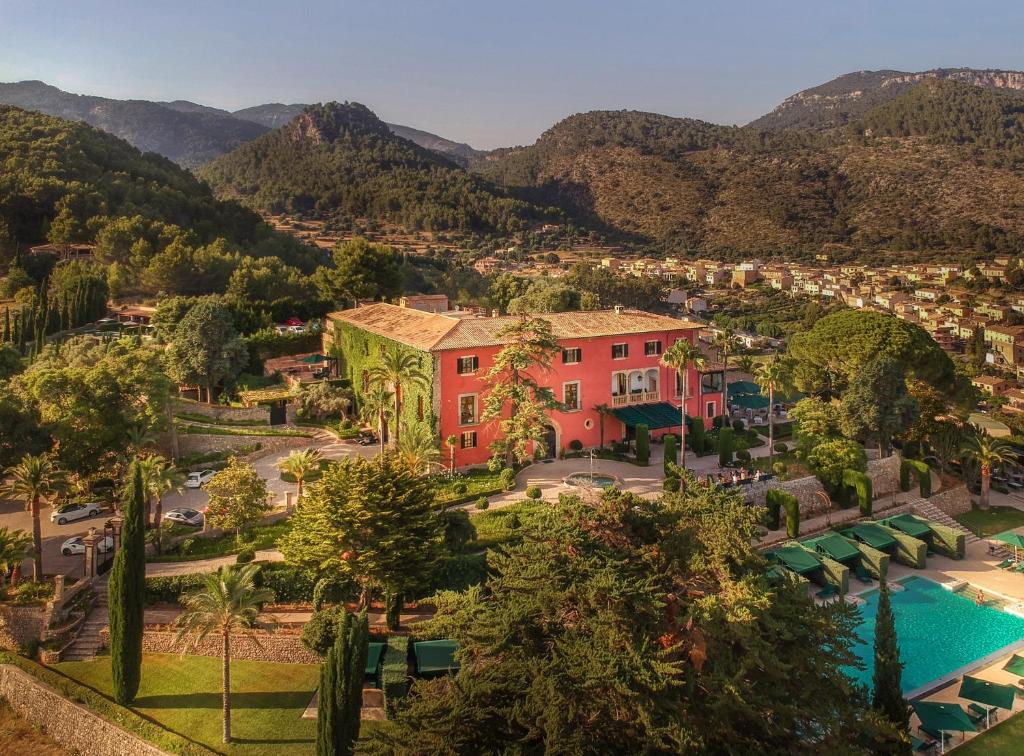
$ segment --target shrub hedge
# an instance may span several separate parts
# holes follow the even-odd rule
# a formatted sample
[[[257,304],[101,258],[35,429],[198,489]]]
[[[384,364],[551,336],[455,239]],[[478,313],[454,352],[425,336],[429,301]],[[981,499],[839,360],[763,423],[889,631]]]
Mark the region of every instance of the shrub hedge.
[[[675,476],[671,466],[678,464],[678,453],[676,437],[670,434],[665,436],[664,441],[664,474],[666,478],[671,478]]]
[[[281,562],[262,563],[256,579],[260,586],[273,590],[276,602],[301,602],[312,601],[315,587],[315,578],[312,573],[294,566]],[[148,604],[159,603],[176,603],[181,595],[195,590],[200,587],[202,575],[198,573],[180,575],[151,577],[146,578],[147,593],[146,598]]]
[[[636,433],[635,446],[636,450],[635,454],[637,461],[640,465],[645,466],[649,463],[650,457],[650,438],[648,425],[640,424],[636,426]]]
[[[911,475],[916,476],[919,488],[921,498],[928,498],[931,494],[931,474],[930,469],[927,464],[919,460],[907,459],[903,459],[900,466],[900,487],[902,491],[909,491],[911,487]]]
[[[385,709],[389,719],[394,717],[397,712],[401,701],[408,693],[409,682],[408,637],[399,635],[388,636],[382,664],[381,679]]]
[[[719,464],[722,467],[728,466],[733,460],[733,429],[728,427],[723,427],[718,434],[718,442]]]
[[[856,494],[858,505],[863,516],[868,516],[872,515],[873,488],[871,479],[864,473],[850,469],[843,469],[843,485],[848,488],[852,488]]]
[[[780,526],[780,511],[785,505],[788,497],[792,497],[792,495],[781,489],[769,489],[766,493],[767,521],[767,527],[771,530],[777,530]]]
[[[702,455],[706,450],[707,441],[704,422],[701,418],[692,418],[692,419],[687,435],[687,442],[696,455]]]

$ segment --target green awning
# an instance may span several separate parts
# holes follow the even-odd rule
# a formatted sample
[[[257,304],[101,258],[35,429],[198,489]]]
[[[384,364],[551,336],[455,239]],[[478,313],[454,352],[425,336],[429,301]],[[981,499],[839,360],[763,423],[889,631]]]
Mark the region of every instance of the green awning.
[[[921,728],[933,732],[973,732],[977,729],[959,704],[924,701],[915,701],[910,703],[921,722]]]
[[[681,413],[680,409],[667,402],[658,402],[654,403],[640,404],[625,407],[613,408],[613,414],[628,427],[634,428],[638,425],[646,425],[651,430],[672,427],[678,427],[680,423]]]
[[[999,684],[966,675],[962,681],[961,687],[958,695],[962,698],[980,703],[1005,709],[1012,709],[1016,692],[1015,687],[1011,685]]]
[[[931,530],[925,522],[909,514],[900,514],[880,521],[886,525],[902,532],[912,537],[919,538],[930,536]]]
[[[376,677],[386,645],[385,643],[379,642],[372,642],[368,644],[368,652],[365,670],[365,675],[368,676]]]
[[[785,580],[787,572],[781,565],[773,563],[765,573],[766,579],[771,583],[778,583]]]
[[[730,405],[739,407],[745,409],[755,410],[764,409],[769,406],[769,402],[767,398],[756,395],[744,394],[746,395],[730,396],[729,401]]]
[[[1003,670],[1015,675],[1024,677],[1024,657],[1014,654],[1003,668]]]
[[[855,524],[842,533],[863,542],[876,549],[882,550],[896,546],[896,541],[892,536],[879,526],[873,523],[864,522]]]
[[[413,648],[417,674],[424,676],[435,676],[458,670],[460,666],[454,657],[459,644],[451,639],[415,642]]]
[[[860,558],[860,551],[842,536],[836,533],[831,533],[804,542],[805,546],[812,548],[839,562],[845,562]]]
[[[302,363],[313,364],[317,364],[328,360],[327,356],[320,354],[314,354],[306,357],[301,360]]]
[[[761,393],[761,389],[757,383],[749,381],[736,381],[728,383],[728,393],[730,397],[748,394],[752,394],[757,395]]]
[[[801,546],[793,545],[789,546],[782,546],[766,553],[767,558],[780,563],[790,570],[798,574],[807,574],[821,567],[821,563],[814,554]]]
[[[1006,531],[990,537],[990,540],[993,540],[1008,544],[1018,548],[1024,548],[1024,535],[1019,534],[1012,531]]]

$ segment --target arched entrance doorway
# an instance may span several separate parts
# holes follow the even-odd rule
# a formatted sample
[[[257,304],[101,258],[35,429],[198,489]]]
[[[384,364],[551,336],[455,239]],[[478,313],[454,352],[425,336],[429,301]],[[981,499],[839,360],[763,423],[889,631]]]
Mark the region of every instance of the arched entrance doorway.
[[[550,424],[545,426],[542,441],[544,447],[541,453],[540,459],[552,459],[556,456],[558,448],[557,445],[557,430]]]

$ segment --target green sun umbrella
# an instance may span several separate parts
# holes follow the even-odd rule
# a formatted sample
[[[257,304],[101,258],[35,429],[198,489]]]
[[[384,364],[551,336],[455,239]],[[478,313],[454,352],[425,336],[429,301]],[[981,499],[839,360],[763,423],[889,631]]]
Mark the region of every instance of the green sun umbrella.
[[[990,540],[1001,542],[1010,545],[1014,548],[1014,557],[1016,560],[1018,548],[1024,548],[1024,535],[1011,531],[1006,531],[992,536]]]
[[[1012,710],[1016,691],[1013,685],[998,684],[974,677],[965,676],[962,680],[961,687],[958,695],[962,698],[984,704],[986,705],[986,729],[989,724],[989,706]]]
[[[927,701],[916,701],[911,704],[920,721],[921,729],[931,733],[938,733],[942,752],[944,752],[944,732],[976,732],[976,727],[959,704]]]

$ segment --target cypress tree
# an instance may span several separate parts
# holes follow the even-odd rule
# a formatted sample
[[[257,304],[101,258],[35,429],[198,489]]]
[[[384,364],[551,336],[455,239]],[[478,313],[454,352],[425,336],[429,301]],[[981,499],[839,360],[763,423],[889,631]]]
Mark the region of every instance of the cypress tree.
[[[347,756],[353,752],[359,736],[363,683],[368,652],[369,631],[366,611],[355,617],[347,613],[338,627],[334,643],[321,667],[318,703],[316,751],[318,756]]]
[[[337,752],[337,734],[339,729],[337,695],[339,687],[339,672],[343,671],[343,661],[347,646],[351,616],[346,612],[338,626],[334,643],[328,651],[325,660],[321,665],[318,698],[316,752],[318,756],[334,756]]]
[[[678,458],[676,437],[670,434],[665,436],[664,441],[664,460],[663,464],[665,479],[675,477],[671,465],[678,465]]]
[[[639,424],[635,430],[636,435],[635,444],[635,455],[639,464],[645,466],[648,464],[650,456],[650,444],[649,429],[647,425]]]
[[[874,644],[874,666],[872,707],[891,721],[904,733],[909,733],[909,717],[907,704],[903,697],[901,680],[903,665],[900,660],[899,649],[887,582],[883,580],[880,585]]]
[[[4,315],[4,319],[2,339],[0,339],[3,343],[13,342],[11,329],[10,308],[5,306]]]
[[[110,649],[114,698],[125,706],[133,701],[138,691],[141,673],[143,620],[145,593],[145,537],[144,518],[145,500],[141,467],[136,459],[129,468],[128,480],[122,502],[123,523],[121,545],[115,556],[109,583],[109,606]]]

